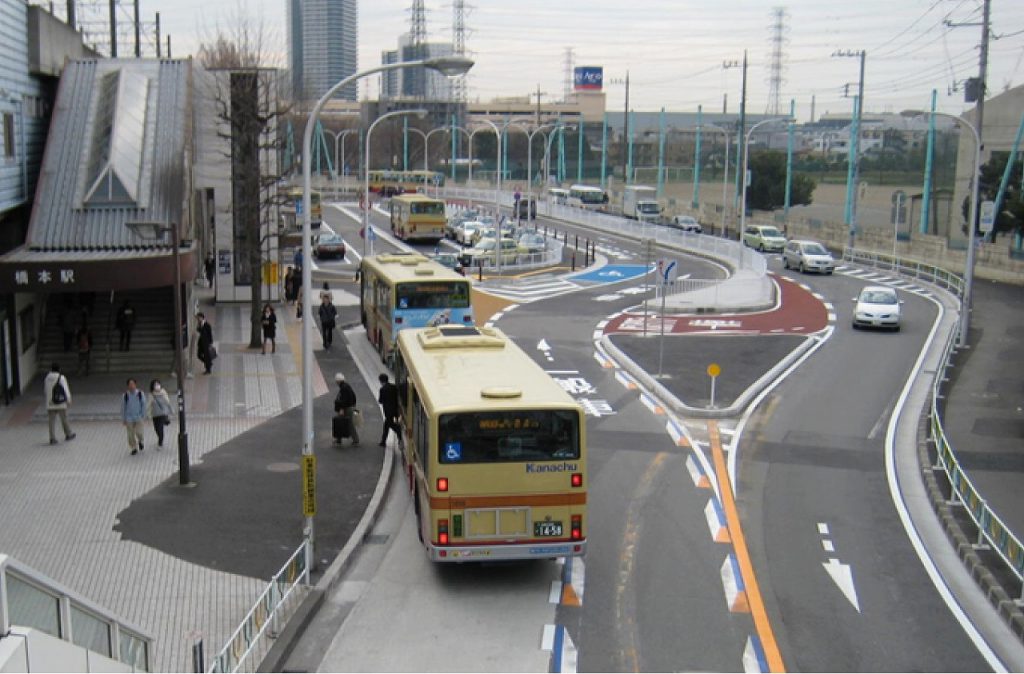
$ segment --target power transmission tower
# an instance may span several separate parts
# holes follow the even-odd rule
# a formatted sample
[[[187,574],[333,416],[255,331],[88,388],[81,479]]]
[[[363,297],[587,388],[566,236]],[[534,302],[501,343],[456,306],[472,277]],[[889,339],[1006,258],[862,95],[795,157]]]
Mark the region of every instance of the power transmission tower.
[[[775,7],[772,11],[771,35],[770,39],[771,49],[769,64],[769,88],[766,114],[780,115],[781,87],[784,81],[783,77],[785,52],[784,47],[786,40],[788,11],[783,7]]]
[[[563,101],[568,102],[572,96],[574,79],[573,77],[574,67],[574,48],[568,46],[565,51],[564,63],[563,96]]]
[[[452,38],[453,53],[458,56],[466,56],[467,52],[466,43],[467,34],[470,32],[466,25],[466,16],[472,7],[463,0],[453,0],[452,7],[453,11]],[[451,83],[452,98],[455,103],[465,103],[467,99],[466,76],[453,79]]]

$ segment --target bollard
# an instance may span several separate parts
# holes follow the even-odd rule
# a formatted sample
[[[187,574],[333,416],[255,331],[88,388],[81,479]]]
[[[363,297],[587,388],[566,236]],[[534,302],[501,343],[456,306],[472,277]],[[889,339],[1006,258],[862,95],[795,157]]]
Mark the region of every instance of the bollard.
[[[576,252],[577,251],[573,250],[571,258],[571,271],[575,271],[576,267]]]
[[[482,282],[483,264],[483,260],[481,259],[482,260],[478,260],[478,280]]]
[[[193,672],[200,674],[206,671],[204,659],[203,640],[201,638],[192,645],[193,666]]]
[[[575,235],[574,236],[574,249],[578,251],[578,247],[579,239],[578,234],[577,234]]]

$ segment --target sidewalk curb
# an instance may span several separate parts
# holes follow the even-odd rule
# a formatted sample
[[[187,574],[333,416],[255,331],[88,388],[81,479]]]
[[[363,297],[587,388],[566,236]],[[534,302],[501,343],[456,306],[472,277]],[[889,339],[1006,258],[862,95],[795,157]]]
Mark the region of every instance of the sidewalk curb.
[[[377,520],[392,483],[391,476],[395,465],[394,450],[386,450],[380,475],[372,496],[363,515],[349,539],[290,619],[257,669],[258,672],[280,672],[297,642],[318,612],[324,600],[342,579],[352,560],[357,549],[363,542]]]

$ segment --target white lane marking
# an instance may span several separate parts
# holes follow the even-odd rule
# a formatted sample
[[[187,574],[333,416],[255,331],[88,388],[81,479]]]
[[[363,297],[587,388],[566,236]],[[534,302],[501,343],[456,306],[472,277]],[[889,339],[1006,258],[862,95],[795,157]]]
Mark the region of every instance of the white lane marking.
[[[827,523],[819,523],[817,524],[819,534],[824,535],[829,535],[829,527]]]
[[[830,539],[826,539],[822,541],[823,549],[827,552],[834,552],[835,550],[834,544]]]
[[[551,624],[545,624],[542,631],[541,650],[550,652],[553,648],[554,644],[554,639],[556,630],[556,626]]]
[[[746,643],[742,660],[743,660],[744,671],[748,674],[763,674],[769,671],[766,658],[760,645],[760,642],[756,635],[749,635]]]
[[[852,569],[849,565],[840,563],[838,559],[834,558],[830,558],[828,562],[822,562],[823,566],[830,576],[853,606],[859,614],[861,611],[857,594],[853,579]]]
[[[549,603],[555,604],[559,604],[561,600],[563,584],[562,581],[555,580],[551,582],[551,586],[549,592]]]

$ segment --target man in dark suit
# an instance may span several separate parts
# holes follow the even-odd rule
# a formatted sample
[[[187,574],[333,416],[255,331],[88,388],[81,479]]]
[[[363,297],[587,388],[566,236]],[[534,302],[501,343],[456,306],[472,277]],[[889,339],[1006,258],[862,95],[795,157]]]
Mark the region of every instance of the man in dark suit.
[[[204,363],[205,369],[204,374],[210,374],[212,369],[213,357],[211,350],[213,343],[213,337],[212,328],[205,318],[204,314],[201,312],[196,314],[197,320],[197,357]]]

